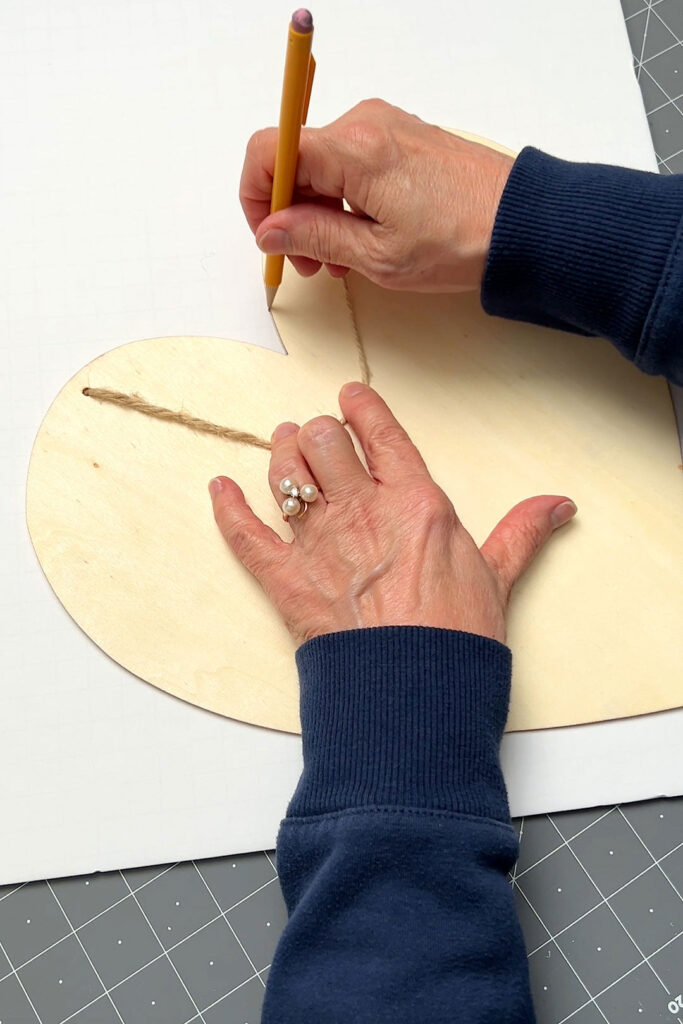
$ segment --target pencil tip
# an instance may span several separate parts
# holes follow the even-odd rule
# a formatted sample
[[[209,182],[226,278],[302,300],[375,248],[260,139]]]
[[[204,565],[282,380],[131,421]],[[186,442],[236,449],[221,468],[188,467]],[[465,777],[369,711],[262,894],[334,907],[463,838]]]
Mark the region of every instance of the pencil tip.
[[[278,289],[277,287],[266,286],[266,291],[267,309],[270,311]]]

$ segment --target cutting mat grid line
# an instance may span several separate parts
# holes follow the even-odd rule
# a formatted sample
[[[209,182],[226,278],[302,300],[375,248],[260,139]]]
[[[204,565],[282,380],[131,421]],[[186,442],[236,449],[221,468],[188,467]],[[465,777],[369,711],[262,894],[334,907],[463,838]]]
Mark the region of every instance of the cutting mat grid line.
[[[613,808],[599,814],[589,826],[575,831],[571,821],[581,822],[589,811],[527,819],[520,860],[533,856],[535,861],[512,881],[528,945],[533,989],[541,1024],[606,1020],[611,1024],[628,1024],[632,1021],[681,1021],[676,1005],[683,981],[683,903],[679,891],[683,862],[683,802],[679,799],[654,801]],[[584,990],[583,998],[564,968],[557,968],[561,957]],[[542,858],[533,855],[548,846],[554,848]],[[583,913],[566,912],[573,905],[583,907]],[[567,843],[557,847],[559,837]],[[572,859],[567,865],[565,850]]]
[[[272,851],[0,887],[0,1024],[258,1024],[268,970],[286,918]],[[683,989],[683,798],[527,818],[514,822],[520,837],[520,858],[510,877],[527,947],[538,1024],[652,1024],[683,1021],[677,1002]],[[660,172],[683,173],[683,4],[678,0],[622,0],[623,12]]]
[[[205,928],[222,918],[227,920],[226,915],[252,897],[261,892],[269,886],[274,886],[277,881],[277,877],[275,876],[246,896],[239,900],[232,906],[223,911],[218,907],[219,912],[194,931],[189,933],[184,939],[167,947],[167,951],[161,946],[161,952],[151,960],[133,973],[138,973],[139,970],[163,958],[166,954],[166,952],[174,949],[182,943],[185,939],[190,938]],[[61,943],[66,936],[62,936],[50,945],[40,949],[38,953],[22,962],[12,964],[10,970],[0,975],[0,983],[17,971],[25,968],[39,957],[48,952]],[[80,930],[96,921],[104,915],[108,913],[139,891],[139,890],[133,890],[122,898],[77,926],[73,926],[67,915],[67,920],[72,930],[69,934],[73,934],[77,936]],[[89,876],[78,876],[78,881],[85,881],[86,885],[96,884],[96,880],[101,877],[106,878],[106,873],[102,875],[96,874]],[[47,881],[48,888],[54,897],[53,882]],[[28,885],[43,885],[42,881],[41,883],[25,883]],[[19,886],[11,892],[16,892],[24,886]],[[254,965],[254,977],[259,973]],[[31,924],[31,920],[26,918],[26,925]],[[13,894],[9,893],[2,897],[4,899]],[[62,908],[57,899],[58,905]],[[152,883],[145,883],[148,885]]]
[[[627,888],[627,886],[636,881],[650,870],[653,865],[650,864],[628,881],[614,891],[610,896],[615,896]],[[571,927],[579,922],[596,908],[592,907],[591,910],[577,918],[558,932],[550,936],[551,939],[555,940]],[[547,942],[545,941],[529,952],[529,956],[538,951]],[[676,852],[683,848],[683,843],[679,843],[667,856]],[[597,906],[608,903],[608,897],[603,897],[601,901]],[[512,876],[511,880],[513,885],[515,884],[518,876]],[[553,851],[540,860],[545,860],[556,851]],[[532,870],[532,868],[527,868],[523,875]],[[661,861],[655,860],[654,865],[659,865]],[[610,812],[613,810],[619,810],[619,808],[610,808]],[[674,889],[678,894],[678,891],[674,885]],[[667,941],[664,945],[668,945]]]
[[[116,998],[162,960],[187,949],[203,935],[207,940],[200,951],[191,952],[183,987],[190,987],[198,967],[212,968],[226,952],[219,937],[208,934],[217,921],[224,919],[243,935],[237,947],[251,961],[246,975],[212,999],[194,1001],[201,1009],[169,1016],[168,1005],[159,1020],[184,1024],[197,1020],[210,1020],[209,1011],[223,1014],[215,1019],[232,1023],[229,1000],[249,995],[257,1022],[264,972],[284,919],[284,909],[270,858],[267,852],[228,859],[172,865],[137,886],[133,880],[136,872],[120,872],[13,887],[1,897],[6,909],[0,916],[0,930],[7,920],[14,920],[14,933],[0,951],[9,963],[0,983],[16,978],[25,996],[36,1008],[33,1017],[16,1017],[51,1024],[90,1020],[87,1014],[97,1008],[97,1022],[105,999],[117,1013],[112,1020],[148,1023],[143,1004],[137,1003],[134,1018],[123,1016]],[[683,867],[683,800],[669,800],[609,809],[530,818],[518,823],[522,836],[520,864],[527,863],[512,881],[517,893],[544,934],[542,943],[532,940],[533,929],[523,915],[537,1005],[556,1005],[561,1016],[539,1016],[539,1024],[550,1021],[563,1024],[594,1006],[600,1020],[680,1020],[669,1012],[668,1003],[679,994],[672,965],[683,963],[683,903],[677,890]],[[98,991],[77,1009],[63,1016],[50,1014],[49,988],[64,982],[49,965],[40,984],[24,976],[28,967],[69,942],[72,935],[79,935],[87,959],[102,970],[115,946],[132,946],[135,968],[107,985],[100,976]],[[629,915],[633,910],[623,896],[650,871],[658,871],[669,892],[669,904],[678,901],[679,911],[663,924],[667,937],[644,951],[634,937],[637,931],[611,903],[618,897]],[[576,926],[597,916],[606,904],[627,939],[626,947],[610,951],[608,939],[599,939],[604,922],[598,926],[590,953],[603,953],[610,960],[597,985],[582,976],[580,960],[588,950],[585,940],[560,942]],[[18,928],[23,905],[37,917],[25,919],[25,942],[31,925],[49,922],[50,910],[45,900],[58,901],[53,888],[60,890],[65,927],[59,939],[24,959],[14,959],[14,948],[23,941]],[[650,967],[662,993],[658,1004],[639,998],[630,1009],[646,1017],[612,1016],[602,1001],[615,1002],[615,989],[642,967]],[[178,926],[164,924],[176,914],[188,915],[179,941],[157,939],[156,954],[137,963],[138,952],[145,942],[134,922],[109,921],[120,906],[133,900],[133,890],[146,907],[143,917],[154,937]],[[577,850],[585,848],[591,832],[601,832],[591,849],[591,858],[602,849],[603,859],[616,855],[610,892],[606,892]],[[644,856],[632,860],[634,871],[625,882],[618,879],[624,849],[607,849],[617,827],[627,829]],[[573,914],[576,904],[586,904],[585,886],[574,892],[566,864],[556,863],[568,851],[589,885],[588,907],[583,914]],[[125,883],[127,895],[94,914],[88,913],[117,878]],[[194,881],[200,877],[206,891],[214,888],[214,897],[202,909]],[[247,908],[260,896],[262,900],[249,920],[235,921],[230,915]],[[162,1005],[164,993],[150,988],[147,1000],[150,1011]],[[652,912],[666,919],[667,903],[653,894]],[[547,954],[549,949],[565,971],[547,970]],[[92,925],[103,923],[104,947],[93,938]],[[569,921],[554,930],[551,923],[569,907]],[[263,949],[263,937],[270,929],[269,949]],[[642,834],[637,822],[643,815],[647,834]],[[655,855],[651,847],[653,834],[660,847]],[[573,977],[580,987],[566,985],[566,977]],[[164,886],[156,900],[149,891]],[[538,858],[537,853],[549,845],[552,849]],[[623,958],[632,945],[631,961]],[[657,836],[656,821],[663,823]],[[173,963],[180,973],[182,963]]]

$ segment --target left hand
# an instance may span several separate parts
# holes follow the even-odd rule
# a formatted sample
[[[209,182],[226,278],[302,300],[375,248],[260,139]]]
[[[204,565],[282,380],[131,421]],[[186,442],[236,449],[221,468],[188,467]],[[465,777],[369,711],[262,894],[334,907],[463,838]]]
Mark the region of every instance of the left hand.
[[[467,631],[505,642],[505,613],[513,585],[557,527],[571,519],[577,508],[567,497],[546,495],[527,499],[508,512],[479,549],[458,518],[451,502],[431,477],[418,451],[376,391],[356,383],[343,387],[340,397],[341,410],[361,443],[368,465],[367,471],[356,454],[348,431],[334,417],[317,417],[302,427],[285,423],[274,432],[268,481],[279,505],[284,497],[278,486],[285,477],[318,484],[321,493],[302,519],[289,519],[295,538],[287,544],[251,511],[238,484],[223,476],[210,483],[216,522],[235,555],[259,581],[298,644],[320,634],[387,625],[420,625]]]

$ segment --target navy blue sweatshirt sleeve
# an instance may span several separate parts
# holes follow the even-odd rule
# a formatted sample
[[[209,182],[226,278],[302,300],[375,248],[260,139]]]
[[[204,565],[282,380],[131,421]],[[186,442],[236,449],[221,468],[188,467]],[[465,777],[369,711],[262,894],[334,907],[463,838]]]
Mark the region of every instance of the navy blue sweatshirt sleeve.
[[[277,839],[278,872],[290,916],[269,972],[262,1024],[487,1024],[504,1016],[506,1024],[530,1024],[534,1021],[524,945],[507,876],[517,856],[517,839],[511,826],[499,758],[499,746],[508,709],[511,662],[510,650],[493,640],[460,632],[422,627],[383,627],[327,635],[310,640],[296,653],[300,677],[304,770]]]
[[[482,285],[482,306],[490,314],[610,339],[623,354],[648,374],[662,374],[675,383],[683,384],[683,175],[662,175],[611,166],[563,161],[527,146],[515,161],[498,209]]]

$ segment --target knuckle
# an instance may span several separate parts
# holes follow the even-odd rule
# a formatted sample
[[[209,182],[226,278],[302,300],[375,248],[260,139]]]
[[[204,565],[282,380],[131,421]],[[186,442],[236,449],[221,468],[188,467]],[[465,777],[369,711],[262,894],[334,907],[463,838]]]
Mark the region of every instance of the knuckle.
[[[333,416],[325,415],[310,420],[301,428],[300,437],[303,443],[323,443],[333,437],[342,426]]]
[[[413,445],[408,440],[403,430],[396,423],[382,421],[374,423],[369,433],[369,439],[372,447],[380,452],[392,451],[399,447],[404,448],[408,445]]]
[[[241,562],[246,563],[251,549],[251,536],[246,524],[238,521],[219,522],[222,531],[232,550],[235,555]]]
[[[529,520],[523,520],[513,523],[504,524],[501,533],[501,539],[509,555],[523,556],[527,553],[534,553],[539,550],[543,543],[544,535],[539,524]]]
[[[429,485],[416,488],[410,495],[411,506],[414,515],[430,526],[437,526],[455,519],[453,506],[442,490],[431,483]]]
[[[374,230],[370,233],[366,248],[366,253],[369,269],[368,273],[377,284],[386,287],[394,287],[399,273],[399,268],[405,264],[405,255],[400,244],[395,237],[387,232]]]
[[[269,144],[273,142],[273,129],[269,128],[266,128],[255,131],[251,136],[247,145],[247,152],[251,154],[259,152]]]
[[[231,534],[227,539],[233,554],[250,573],[262,582],[276,566],[277,558],[273,558],[272,553],[258,542],[246,524],[241,523],[233,526]]]
[[[271,466],[270,475],[270,481],[276,496],[276,500],[281,503],[287,495],[279,491],[280,483],[287,479],[301,482],[301,467],[294,461],[290,459],[286,459]]]
[[[382,119],[377,116],[377,112],[373,105],[376,101],[366,101],[353,111],[344,127],[344,132],[346,144],[354,153],[357,159],[367,166],[374,168],[384,163],[391,146],[391,135]]]
[[[516,531],[518,545],[535,551],[542,546],[544,538],[544,533],[539,523],[532,520],[525,520],[520,523]]]
[[[323,262],[329,261],[331,250],[331,240],[329,228],[327,221],[314,217],[310,220],[306,250],[306,255],[310,258]]]
[[[358,103],[354,109],[354,111],[362,112],[371,116],[383,115],[394,109],[388,102],[378,97],[369,97]]]
[[[360,159],[373,165],[383,163],[383,159],[387,149],[388,138],[386,130],[382,125],[375,122],[365,120],[358,122],[353,122],[348,127],[349,142],[357,152]]]

